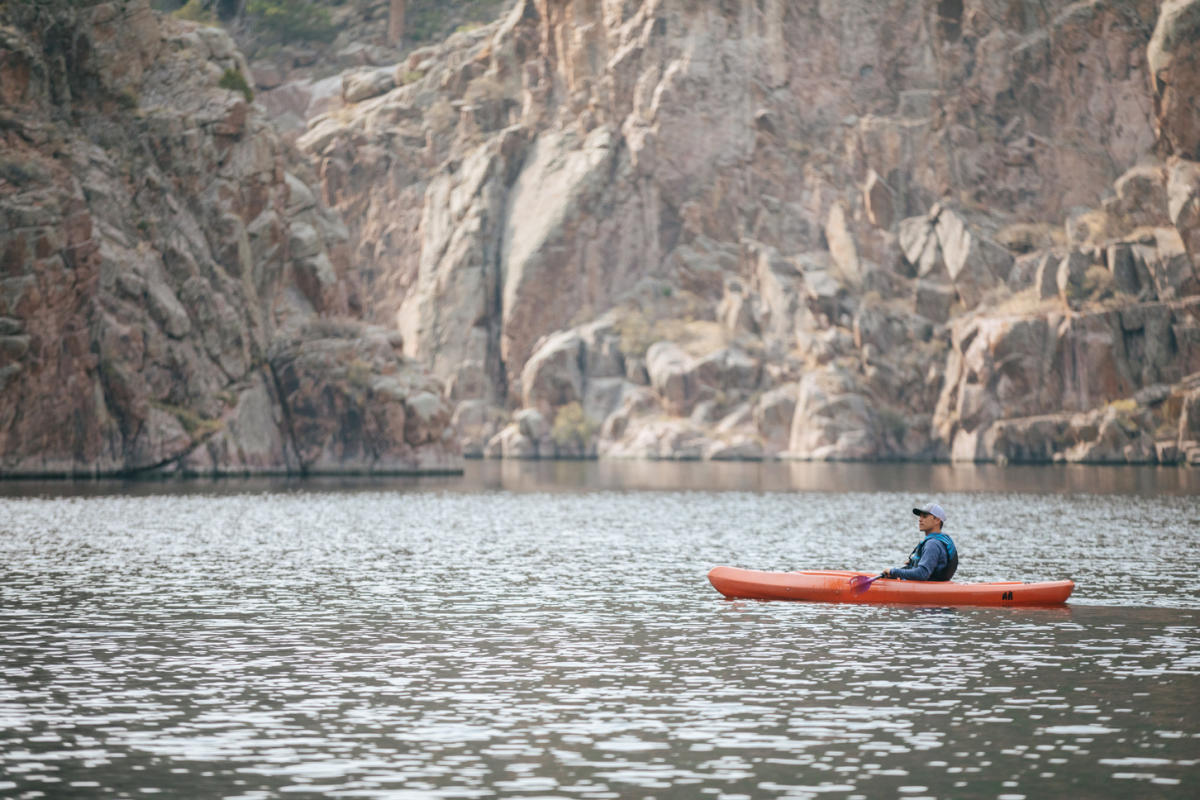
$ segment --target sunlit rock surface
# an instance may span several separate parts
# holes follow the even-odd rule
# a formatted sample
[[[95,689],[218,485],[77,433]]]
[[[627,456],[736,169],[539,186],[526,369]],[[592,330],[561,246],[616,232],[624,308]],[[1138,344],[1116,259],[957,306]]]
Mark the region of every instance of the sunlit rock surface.
[[[458,441],[447,441],[450,412],[437,381],[399,353],[399,334],[381,335],[350,319],[361,314],[361,301],[345,224],[319,201],[314,180],[287,152],[262,109],[249,101],[244,60],[225,31],[157,16],[143,0],[119,1],[86,6],[69,3],[8,4],[0,32],[1,140],[0,163],[0,474],[231,473],[453,469]],[[337,336],[312,326],[322,319],[338,319]]]
[[[514,409],[533,408],[552,426],[559,409],[581,403],[598,453],[604,457],[1180,461],[1193,449],[1184,408],[1198,364],[1197,263],[1200,197],[1195,161],[1196,2],[1151,3],[854,2],[801,7],[777,1],[700,4],[669,0],[601,4],[553,0],[519,0],[497,24],[421,51],[397,66],[397,86],[311,120],[298,143],[321,177],[324,197],[347,215],[350,245],[367,284],[365,314],[404,331],[406,351],[455,387],[473,454],[543,457],[563,454],[501,420]],[[1052,433],[1043,418],[1065,419]]]
[[[386,61],[387,48],[340,46],[342,73],[305,75],[297,57],[282,71],[263,63],[256,102],[215,86],[241,59],[222,34],[143,15],[118,33],[158,27],[115,49],[136,55],[111,68],[107,93],[68,144],[107,165],[63,169],[56,203],[21,204],[52,213],[65,275],[37,300],[64,344],[57,372],[20,372],[28,396],[55,398],[51,385],[102,386],[103,410],[91,412],[95,390],[68,392],[54,419],[104,418],[70,440],[90,442],[79,464],[174,463],[215,437],[190,463],[204,464],[246,425],[207,430],[237,407],[279,429],[279,461],[295,469],[390,463],[415,445],[406,437],[372,450],[362,429],[316,425],[302,443],[285,419],[290,395],[265,373],[282,330],[302,330],[314,316],[363,319],[362,339],[394,332],[399,352],[370,364],[423,364],[446,408],[429,416],[454,432],[441,440],[473,456],[701,459],[926,459],[1172,463],[1200,460],[1194,397],[1200,362],[1200,182],[1197,36],[1200,1],[852,0],[842,3],[513,0],[502,19]],[[69,103],[70,85],[53,91],[38,49],[6,28],[5,104],[30,108],[26,84],[46,108]],[[49,154],[56,123],[21,112],[21,146]],[[27,364],[26,317],[8,313],[3,363]],[[187,370],[119,368],[163,358],[157,339],[198,353]],[[189,137],[153,161],[131,143],[171,138]],[[275,439],[257,435],[236,463],[257,462]],[[99,213],[95,196],[120,197],[121,219]],[[136,277],[117,282],[103,264],[137,264]],[[153,197],[174,199],[171,215],[153,211]],[[38,446],[5,444],[2,452],[43,452]],[[341,387],[347,375],[330,365],[327,380]],[[157,334],[134,336],[147,319]],[[150,173],[164,189],[136,182]]]

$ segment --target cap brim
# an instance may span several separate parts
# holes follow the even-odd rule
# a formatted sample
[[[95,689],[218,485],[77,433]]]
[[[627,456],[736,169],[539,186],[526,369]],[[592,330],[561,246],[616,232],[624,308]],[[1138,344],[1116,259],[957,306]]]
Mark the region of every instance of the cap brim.
[[[923,509],[917,508],[913,508],[912,513],[919,516],[924,514],[929,513]]]

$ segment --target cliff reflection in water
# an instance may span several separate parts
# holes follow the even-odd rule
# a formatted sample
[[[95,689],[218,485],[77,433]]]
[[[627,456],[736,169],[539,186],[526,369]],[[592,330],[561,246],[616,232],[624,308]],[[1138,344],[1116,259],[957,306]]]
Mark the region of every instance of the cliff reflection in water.
[[[603,461],[552,461],[486,460],[466,462],[465,481],[468,486],[478,485],[515,491],[581,489],[756,491],[909,491],[921,497],[957,492],[998,492],[1136,494],[1200,494],[1200,470],[1139,466],[1052,465],[1000,466],[989,464],[868,463],[845,462],[689,462],[630,460]]]

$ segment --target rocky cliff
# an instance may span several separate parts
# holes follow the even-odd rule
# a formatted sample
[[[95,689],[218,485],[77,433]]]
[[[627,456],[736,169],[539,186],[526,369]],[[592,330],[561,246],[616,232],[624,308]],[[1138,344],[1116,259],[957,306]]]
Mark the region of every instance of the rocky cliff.
[[[349,234],[339,215],[324,208],[301,162],[289,154],[261,107],[253,103],[247,65],[225,31],[156,15],[145,0],[81,3],[44,1],[4,5],[0,15],[0,475],[402,471],[456,468],[458,457],[440,384],[404,354],[398,333],[359,322],[363,301],[351,261]]]
[[[256,80],[222,33],[148,16],[138,3],[109,3],[86,12],[82,39],[10,23],[3,58],[8,146],[39,154],[42,171],[3,187],[5,208],[57,209],[54,216],[12,230],[54,230],[58,240],[5,233],[6,287],[37,283],[37,295],[8,292],[3,448],[8,464],[224,469],[258,447],[299,468],[402,462],[452,436],[467,454],[518,457],[921,459],[1183,463],[1200,461],[1200,0],[853,0],[794,3],[781,0],[514,0],[504,18],[383,65],[369,61],[322,81],[294,60]],[[218,86],[232,69],[263,90],[254,102]],[[70,400],[46,401],[41,427],[17,418],[66,383]],[[138,25],[105,26],[105,13],[139,8]],[[138,57],[102,60],[105,47]]]
[[[952,458],[957,460],[1163,462],[1200,459],[1200,194],[1197,97],[1200,2],[853,0],[849,2],[520,0],[497,24],[412,53],[395,67],[346,73],[335,109],[312,117],[298,143],[319,175],[322,199],[345,214],[351,260],[361,272],[368,317],[403,332],[406,351],[444,379],[467,453],[526,457],[592,454],[660,458]]]

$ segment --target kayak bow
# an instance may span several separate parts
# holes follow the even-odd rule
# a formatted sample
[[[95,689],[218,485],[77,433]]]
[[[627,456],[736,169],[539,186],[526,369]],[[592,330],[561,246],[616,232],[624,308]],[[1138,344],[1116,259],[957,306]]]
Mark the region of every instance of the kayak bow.
[[[714,588],[727,598],[845,603],[892,603],[938,605],[1027,606],[1062,605],[1076,586],[1071,580],[1035,583],[1010,582],[974,583],[911,581],[884,579],[875,581],[865,592],[854,593],[852,580],[859,575],[872,577],[871,573],[837,570],[786,572],[757,571],[718,565],[707,575]]]

